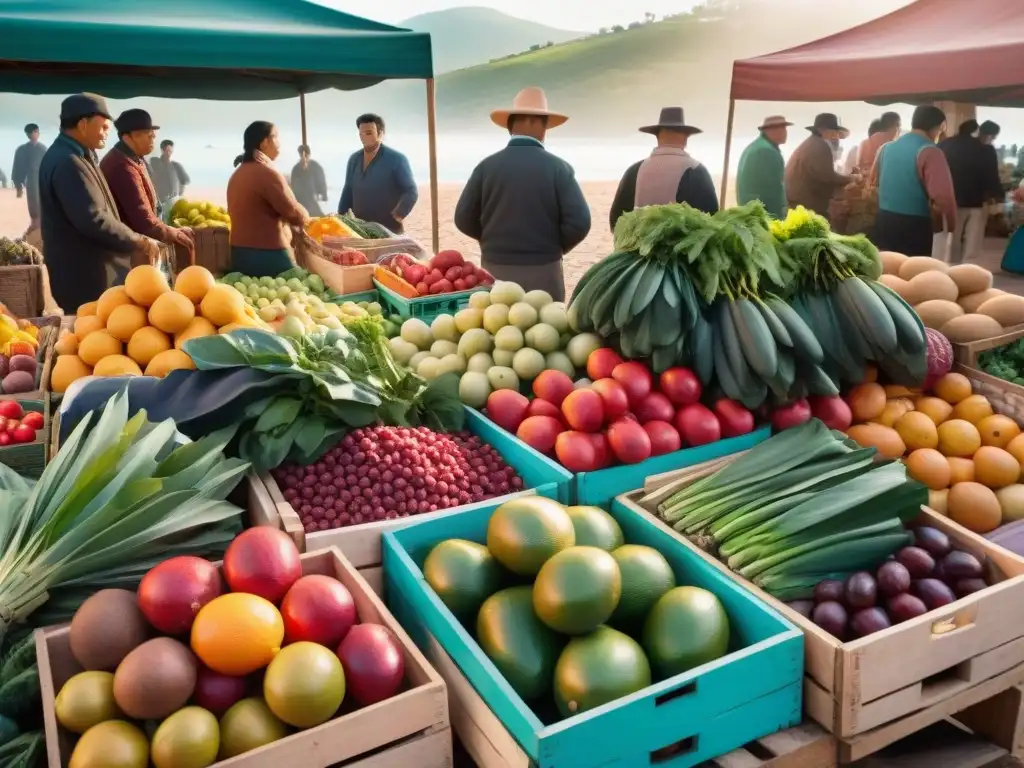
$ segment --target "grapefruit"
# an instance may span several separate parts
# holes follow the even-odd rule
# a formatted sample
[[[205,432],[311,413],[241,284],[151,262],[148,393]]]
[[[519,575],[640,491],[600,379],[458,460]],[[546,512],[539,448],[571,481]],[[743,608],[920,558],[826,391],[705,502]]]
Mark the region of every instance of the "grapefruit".
[[[259,596],[273,603],[278,603],[292,586],[302,575],[300,554],[293,540],[281,530],[267,526],[258,526],[244,531],[231,542],[224,554],[223,574],[232,592],[244,592]]]

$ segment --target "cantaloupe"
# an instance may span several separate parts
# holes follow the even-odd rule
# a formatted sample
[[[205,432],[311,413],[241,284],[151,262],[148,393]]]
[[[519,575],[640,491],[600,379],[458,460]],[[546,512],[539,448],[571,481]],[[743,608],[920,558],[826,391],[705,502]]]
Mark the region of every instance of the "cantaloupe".
[[[906,255],[894,252],[886,251],[880,251],[879,255],[883,268],[883,273],[894,276],[898,275],[900,268],[907,259]]]
[[[948,276],[957,284],[960,296],[965,296],[976,292],[980,292],[992,288],[993,276],[991,272],[975,264],[959,264],[950,267],[947,272]]]
[[[887,286],[906,300],[910,291],[909,282],[896,275],[884,274],[879,278],[879,282]]]
[[[896,430],[877,424],[859,424],[851,427],[847,430],[847,434],[850,438],[863,447],[874,447],[883,458],[894,459],[901,457],[906,451],[906,447]]]
[[[195,304],[199,304],[205,296],[208,291],[215,283],[215,279],[212,273],[204,267],[197,265],[192,265],[181,271],[175,279],[174,290],[185,296]]]
[[[127,347],[127,355],[142,368],[146,367],[157,355],[172,348],[171,340],[167,335],[158,329],[151,326],[142,327],[132,335]]]
[[[175,291],[167,291],[156,298],[149,310],[148,315],[149,323],[159,330],[173,335],[184,331],[195,317],[195,306],[189,298],[182,294]]]
[[[86,365],[94,366],[106,356],[122,354],[122,344],[105,330],[99,330],[91,333],[80,341],[77,355]]]
[[[947,498],[947,514],[954,521],[976,533],[988,533],[1000,525],[1002,518],[1002,512],[998,498],[992,490],[977,482],[963,482],[955,485],[950,489]]]
[[[191,338],[213,335],[217,334],[217,329],[210,321],[203,317],[197,315],[190,323],[184,331],[176,335],[174,345],[176,349],[181,350],[184,343]]]
[[[933,299],[917,304],[914,308],[924,325],[929,328],[940,329],[950,320],[963,315],[964,311],[956,302],[939,299]]]
[[[986,300],[977,310],[977,314],[985,315],[994,319],[1004,328],[1010,328],[1024,323],[1024,297],[1010,294],[1006,294]]]
[[[132,359],[123,355],[111,355],[101,360],[93,369],[93,374],[97,376],[124,376],[122,375],[135,376],[142,375],[142,371]]]
[[[1018,484],[1013,484],[1000,489],[996,491],[996,497],[999,502],[1002,514],[1002,523],[1007,523],[1019,520],[1024,519],[1024,485]]]
[[[169,349],[154,356],[145,369],[145,375],[162,378],[174,370],[195,370],[195,364],[187,354],[177,349]]]
[[[56,393],[64,393],[73,382],[92,374],[92,369],[81,360],[76,354],[65,354],[58,357],[54,363],[50,375],[50,386],[52,391]]]
[[[936,271],[944,273],[949,269],[945,262],[930,257],[922,256],[914,256],[907,258],[900,266],[898,275],[905,280],[910,280],[916,276],[928,271]]]
[[[981,305],[990,299],[1005,294],[1002,290],[990,288],[982,291],[965,295],[961,295],[958,299],[958,304],[969,314],[977,312]]]
[[[157,267],[150,265],[141,265],[134,268],[126,275],[124,288],[133,302],[144,307],[150,307],[160,295],[170,290],[165,276]]]
[[[935,271],[925,271],[912,278],[909,282],[909,286],[912,296],[916,297],[915,306],[920,303],[931,300],[943,300],[953,302],[957,300],[959,293],[955,282],[946,273]]]
[[[132,302],[124,286],[114,286],[104,291],[101,295],[96,304],[96,315],[102,322],[106,323],[115,308]]]
[[[967,314],[954,318],[948,322],[939,330],[944,335],[953,343],[966,343],[994,337],[1002,334],[1004,328],[994,319],[985,315],[975,314]]]

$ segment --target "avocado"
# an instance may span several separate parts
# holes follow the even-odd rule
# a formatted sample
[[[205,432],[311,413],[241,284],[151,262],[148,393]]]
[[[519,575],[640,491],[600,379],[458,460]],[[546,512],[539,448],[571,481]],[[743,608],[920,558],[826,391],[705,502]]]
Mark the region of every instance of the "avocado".
[[[499,591],[484,601],[477,617],[476,632],[481,648],[516,692],[527,702],[550,693],[555,664],[564,642],[561,637],[538,619],[533,610],[532,601],[532,586],[518,586]]]
[[[607,512],[595,506],[570,506],[566,508],[572,522],[575,534],[575,545],[596,547],[611,552],[624,544],[624,538],[621,528],[616,520]]]
[[[618,566],[611,554],[595,547],[577,547],[563,550],[548,560],[540,570],[533,587],[533,607],[537,616],[552,629],[565,634],[576,635],[589,633],[609,619],[619,602],[621,591],[621,578]]]
[[[488,523],[486,544],[489,550],[499,562],[514,573],[524,576],[535,576],[547,560],[558,552],[575,544],[575,535],[571,518],[559,502],[541,496],[528,496],[504,503],[494,511]]]
[[[287,726],[272,713],[264,700],[260,698],[253,697],[243,699],[237,702],[224,713],[220,720],[220,743],[219,756],[222,761],[281,739],[288,735]]]
[[[710,591],[690,586],[681,586],[666,592],[654,605],[645,621],[642,638],[643,646],[659,679],[668,678],[722,657],[728,650],[730,631],[729,619],[719,599]]]
[[[649,611],[661,596],[676,586],[676,579],[670,564],[661,553],[650,547],[639,545],[623,545],[610,553],[620,568],[621,580],[621,597],[609,623],[621,629],[640,629]]]
[[[423,566],[424,578],[445,605],[459,618],[475,616],[483,602],[501,587],[504,576],[503,568],[484,545],[461,539],[450,539],[435,546],[428,555]]]
[[[639,691],[651,684],[651,670],[648,660],[639,644],[628,635],[606,626],[600,626],[591,633],[571,639],[557,661],[554,676],[554,688],[556,704],[563,717],[570,717]]]

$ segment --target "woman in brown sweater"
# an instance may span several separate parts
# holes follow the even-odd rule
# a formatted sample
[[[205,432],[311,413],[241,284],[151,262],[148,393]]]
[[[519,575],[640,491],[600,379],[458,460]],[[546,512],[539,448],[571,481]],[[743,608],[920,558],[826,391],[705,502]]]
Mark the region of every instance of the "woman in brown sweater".
[[[231,240],[232,270],[256,277],[273,277],[295,266],[290,251],[290,225],[303,226],[310,220],[307,211],[298,203],[285,179],[271,164],[281,153],[277,127],[270,122],[256,121],[244,131],[244,153],[235,160],[236,169],[229,181],[227,189],[227,203],[232,225]]]

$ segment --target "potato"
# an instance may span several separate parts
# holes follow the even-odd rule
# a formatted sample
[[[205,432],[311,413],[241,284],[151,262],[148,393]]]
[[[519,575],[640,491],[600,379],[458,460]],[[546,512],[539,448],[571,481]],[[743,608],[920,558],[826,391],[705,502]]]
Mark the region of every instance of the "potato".
[[[957,301],[967,314],[976,313],[980,306],[988,300],[997,296],[1002,296],[1006,292],[993,288],[966,295],[961,295]]]
[[[909,282],[911,293],[916,299],[915,304],[933,300],[943,300],[953,302],[957,300],[959,294],[956,284],[949,276],[942,272],[936,271],[925,271],[911,278]]]
[[[900,268],[907,259],[906,255],[894,252],[886,251],[881,251],[879,254],[883,267],[884,274],[898,276]]]
[[[907,298],[909,287],[909,283],[896,275],[890,274],[883,274],[878,281],[891,289],[903,298],[910,303]]]
[[[948,270],[948,266],[942,261],[926,256],[913,256],[906,259],[900,266],[898,276],[909,281],[914,277],[924,272],[932,271],[936,271],[944,273]]]
[[[949,268],[947,274],[957,284],[960,296],[965,296],[969,294],[986,290],[992,287],[993,277],[991,272],[975,264],[958,264]]]
[[[938,299],[932,299],[919,304],[913,307],[926,327],[938,330],[944,326],[951,319],[964,315],[964,311],[957,303]]]
[[[977,314],[986,315],[996,320],[1004,328],[1010,328],[1024,323],[1024,297],[1008,294],[986,300],[977,310]]]
[[[966,343],[995,337],[1003,334],[1003,328],[996,320],[985,315],[975,314],[966,314],[959,317],[954,318],[948,322],[939,330],[944,335],[953,343]]]

